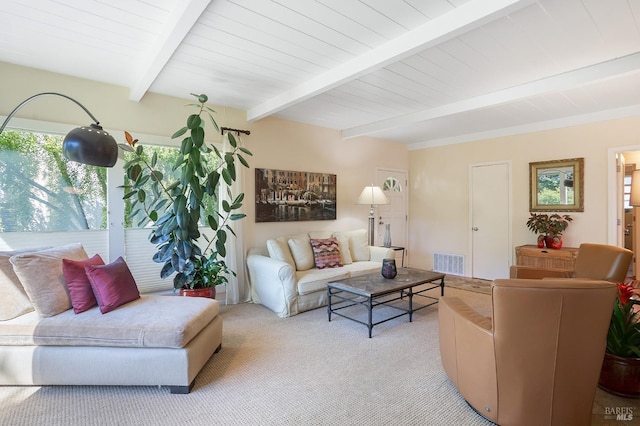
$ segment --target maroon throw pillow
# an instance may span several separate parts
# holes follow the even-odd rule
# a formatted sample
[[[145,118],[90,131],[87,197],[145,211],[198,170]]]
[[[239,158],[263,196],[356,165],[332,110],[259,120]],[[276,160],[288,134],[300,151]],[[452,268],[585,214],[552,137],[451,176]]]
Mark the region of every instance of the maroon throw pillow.
[[[317,269],[332,268],[343,266],[342,259],[337,239],[334,237],[326,239],[310,239],[314,257],[315,265]]]
[[[85,266],[86,272],[101,312],[104,314],[113,310],[140,297],[139,291],[132,275],[127,265],[122,257],[118,257],[115,261],[107,265],[97,266]]]
[[[69,259],[62,259],[63,264],[62,267],[66,285],[74,312],[77,314],[84,312],[97,304],[89,279],[85,270],[85,266],[104,265],[104,261],[98,253],[92,257],[87,259],[78,261]]]

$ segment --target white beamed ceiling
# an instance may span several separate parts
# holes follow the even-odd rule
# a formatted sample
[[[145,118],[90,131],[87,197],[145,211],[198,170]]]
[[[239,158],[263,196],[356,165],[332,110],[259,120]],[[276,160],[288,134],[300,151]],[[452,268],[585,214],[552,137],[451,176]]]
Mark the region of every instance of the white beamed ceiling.
[[[367,135],[405,142],[412,149],[640,114],[640,0],[128,0],[4,0],[0,2],[0,61],[128,87],[131,100],[138,101],[149,91],[188,99],[190,93],[208,93],[212,103],[244,109],[250,121],[271,115],[340,130],[345,138]]]

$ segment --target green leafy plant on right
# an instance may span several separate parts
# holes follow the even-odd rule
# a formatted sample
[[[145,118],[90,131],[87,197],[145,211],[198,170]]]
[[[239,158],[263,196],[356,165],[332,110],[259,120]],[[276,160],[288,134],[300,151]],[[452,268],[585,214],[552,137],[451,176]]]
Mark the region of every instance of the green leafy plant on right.
[[[546,245],[548,248],[559,249],[562,247],[562,243],[561,236],[573,219],[569,215],[551,214],[542,214],[530,213],[530,216],[526,224],[529,230],[530,230],[538,235],[537,244],[540,249]]]
[[[640,312],[634,311],[634,304],[631,299],[634,289],[631,284],[618,283],[618,292],[607,336],[607,341],[606,352],[617,356],[631,358],[640,358]]]
[[[569,215],[551,214],[552,215],[541,213],[542,214],[530,213],[530,216],[526,224],[528,229],[535,233],[550,236],[560,236],[566,230],[573,218]]]

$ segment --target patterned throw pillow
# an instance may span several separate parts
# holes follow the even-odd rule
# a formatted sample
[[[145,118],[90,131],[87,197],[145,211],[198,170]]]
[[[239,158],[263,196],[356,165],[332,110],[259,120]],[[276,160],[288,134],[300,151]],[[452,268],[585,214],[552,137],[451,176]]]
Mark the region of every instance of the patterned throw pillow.
[[[341,255],[337,238],[333,237],[326,239],[310,239],[310,241],[313,252],[316,268],[320,269],[340,267],[343,266],[341,259]]]

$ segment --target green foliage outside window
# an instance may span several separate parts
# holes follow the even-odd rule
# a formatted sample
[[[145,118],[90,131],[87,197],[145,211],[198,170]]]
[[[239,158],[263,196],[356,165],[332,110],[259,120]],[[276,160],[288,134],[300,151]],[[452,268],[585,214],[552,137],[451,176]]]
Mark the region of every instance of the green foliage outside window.
[[[21,131],[5,130],[0,136],[0,232],[49,232],[107,228],[107,169],[73,162],[64,158],[62,154],[62,144],[63,136]],[[166,177],[174,175],[173,167],[179,155],[179,149],[170,147],[146,146],[145,155],[156,156],[158,165]],[[127,199],[125,203],[125,225],[130,228],[152,226],[144,214],[131,215],[131,202]],[[204,207],[203,217],[213,214],[217,211],[217,206],[211,203]],[[130,159],[131,153],[126,153],[125,160]],[[218,159],[213,156],[210,161],[214,162]]]
[[[574,204],[574,193],[573,188],[569,188],[566,192],[566,200],[561,201],[560,192],[560,174],[549,174],[547,175],[540,175],[538,178],[538,203],[542,205]],[[566,175],[566,178],[573,180],[573,174],[571,173]]]
[[[177,160],[182,157],[178,148],[156,146],[146,145],[144,150],[142,156],[149,164],[153,163],[156,170],[162,173],[165,184],[169,186],[178,180],[180,176],[174,169]],[[151,200],[164,196],[165,194],[158,192],[157,186],[155,189],[150,180],[144,186],[144,193],[150,195],[142,202],[138,201],[135,205],[135,210],[132,212],[132,202],[131,198],[125,198],[125,226],[128,228],[137,228],[153,226],[144,210],[151,210]],[[204,201],[204,205],[200,216],[205,218],[212,214],[216,217],[217,207],[215,199],[211,198]],[[214,168],[218,167],[220,162],[219,158],[213,155],[207,155],[207,162]],[[130,161],[135,158],[135,154],[130,152],[126,152],[124,157],[126,165]],[[131,185],[129,178],[125,175],[125,185]],[[166,202],[165,206],[167,209],[171,207],[170,203]],[[165,213],[158,211],[158,217],[160,217]],[[216,188],[216,195],[220,189]],[[149,196],[153,193],[153,197]]]
[[[21,131],[5,131],[0,136],[0,232],[31,232],[107,229],[106,178],[106,169],[69,161],[62,156],[62,136]]]

